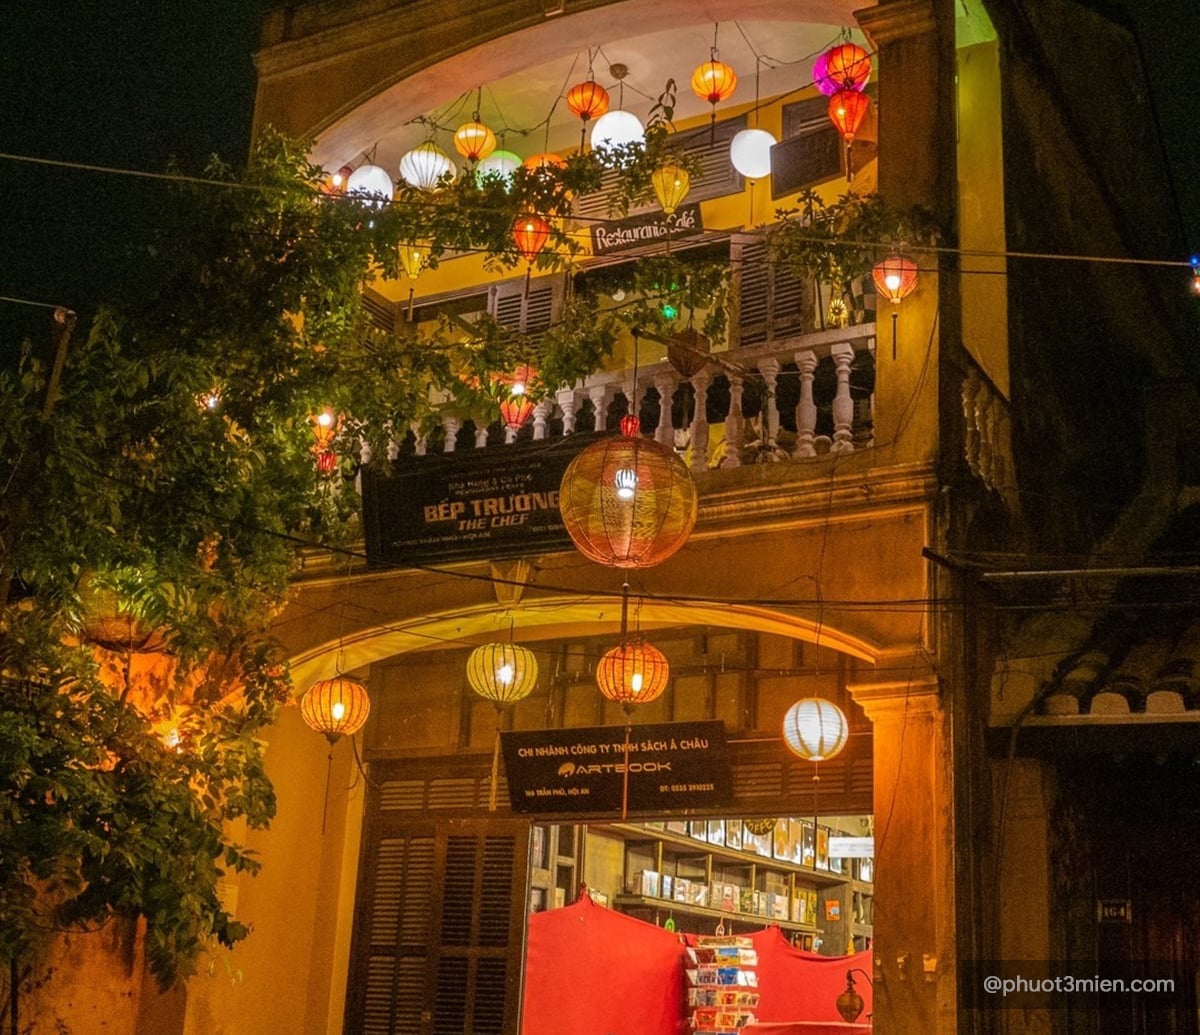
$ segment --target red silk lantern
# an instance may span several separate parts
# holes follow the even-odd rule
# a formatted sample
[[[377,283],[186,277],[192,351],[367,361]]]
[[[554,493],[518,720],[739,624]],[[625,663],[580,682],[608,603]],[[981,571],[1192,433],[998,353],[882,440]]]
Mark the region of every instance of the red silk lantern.
[[[898,304],[914,290],[918,279],[918,268],[915,262],[905,256],[894,254],[874,265],[872,272],[872,277],[880,294],[894,304]]]
[[[528,421],[536,405],[531,396],[531,386],[537,375],[537,371],[526,363],[513,373],[496,377],[496,382],[507,387],[507,396],[500,404],[499,408],[502,421],[507,428],[518,430]]]
[[[621,435],[628,437],[636,436],[640,434],[640,419],[636,414],[628,413],[620,418],[619,427]]]
[[[821,92],[831,96],[840,90],[862,91],[868,82],[872,66],[869,54],[861,47],[852,43],[843,43],[832,48],[821,56],[813,68],[814,79]]]
[[[585,123],[604,114],[609,110],[610,98],[607,89],[590,79],[570,88],[566,96],[567,108]]]
[[[532,264],[547,242],[551,229],[550,225],[538,215],[524,215],[517,218],[513,226],[513,237],[518,250],[527,261]]]
[[[852,141],[864,118],[870,105],[870,100],[866,95],[853,90],[841,89],[830,98],[828,113],[831,120],[847,144]]]

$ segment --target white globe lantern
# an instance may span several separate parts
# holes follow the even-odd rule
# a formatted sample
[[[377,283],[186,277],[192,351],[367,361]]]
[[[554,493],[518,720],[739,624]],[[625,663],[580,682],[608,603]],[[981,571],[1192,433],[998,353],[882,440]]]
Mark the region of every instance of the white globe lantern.
[[[776,141],[773,135],[765,130],[755,128],[740,131],[732,139],[730,147],[730,156],[733,165],[738,172],[749,179],[760,179],[770,175],[771,170],[770,153]]]
[[[600,116],[593,124],[591,142],[593,148],[613,148],[630,144],[645,144],[644,128],[640,120],[630,112],[618,109]]]
[[[457,167],[447,154],[431,141],[427,141],[406,153],[400,160],[399,168],[402,178],[409,184],[422,190],[433,190],[437,188],[444,177],[448,175],[453,178],[457,172]]]
[[[384,168],[372,164],[363,164],[352,172],[346,182],[346,193],[361,200],[370,207],[381,208],[392,200],[394,193],[394,185],[391,177]]]
[[[516,153],[506,150],[497,150],[477,164],[475,170],[476,183],[482,185],[485,177],[497,177],[504,181],[506,189],[511,186],[514,173],[522,164],[520,157]]]
[[[836,704],[821,698],[805,698],[794,703],[785,714],[783,722],[783,735],[789,749],[801,758],[814,762],[825,761],[837,755],[845,746],[849,733],[847,717]]]

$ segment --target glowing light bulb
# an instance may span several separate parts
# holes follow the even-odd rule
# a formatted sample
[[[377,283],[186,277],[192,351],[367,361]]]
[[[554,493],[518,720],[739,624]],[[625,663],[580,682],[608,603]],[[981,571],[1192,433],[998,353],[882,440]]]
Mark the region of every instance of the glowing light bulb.
[[[329,409],[324,410],[317,416],[317,424],[323,428],[328,428],[333,425],[334,419],[332,412]]]
[[[890,292],[895,292],[899,287],[901,283],[901,279],[899,275],[894,273],[889,273],[885,278],[885,282]]]
[[[166,747],[177,750],[180,746],[181,740],[181,736],[177,727],[172,727],[167,730],[163,736],[163,740]]]
[[[211,411],[218,408],[221,400],[218,392],[214,390],[205,396],[204,401],[205,408]]]
[[[643,687],[643,675],[639,671],[632,674],[630,682],[632,692],[639,695]]]
[[[636,471],[629,468],[621,468],[616,471],[614,480],[618,499],[625,500],[633,500],[638,481]]]
[[[340,721],[344,718],[346,710],[345,705],[342,701],[337,701],[332,704],[331,712],[332,716],[335,721]]]
[[[518,382],[513,384],[510,390],[511,395],[519,396],[525,394],[526,388],[525,383]]]
[[[513,683],[515,673],[514,666],[510,663],[506,663],[496,670],[496,674],[497,682],[506,685]]]
[[[675,319],[678,315],[678,311],[676,307],[668,303],[663,305],[661,309],[662,314],[666,319],[671,320]]]

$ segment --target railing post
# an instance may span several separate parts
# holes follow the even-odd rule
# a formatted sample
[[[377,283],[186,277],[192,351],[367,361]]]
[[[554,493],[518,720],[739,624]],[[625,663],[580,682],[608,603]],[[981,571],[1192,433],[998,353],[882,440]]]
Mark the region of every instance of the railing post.
[[[854,348],[848,343],[837,343],[830,348],[836,371],[837,386],[832,408],[834,424],[833,442],[830,451],[834,453],[854,452],[852,431],[853,421],[853,403],[850,392],[850,367],[854,357]]]
[[[660,396],[660,412],[658,424],[654,436],[658,442],[670,448],[674,446],[674,432],[672,420],[672,407],[674,392],[678,383],[678,378],[670,371],[655,375],[653,383]]]
[[[762,446],[771,449],[775,447],[777,442],[779,422],[776,394],[777,381],[780,365],[779,360],[771,355],[758,360],[758,369],[763,377],[766,388],[764,395],[761,419],[762,425]]]
[[[443,453],[450,453],[454,452],[456,447],[456,436],[461,427],[461,423],[459,419],[455,417],[446,415],[442,419],[442,423],[444,431],[444,436]]]
[[[474,440],[475,449],[482,449],[486,447],[489,433],[489,426],[481,421],[476,424]]]
[[[574,434],[576,421],[576,395],[574,387],[559,390],[556,394],[556,401],[563,414],[563,436]]]
[[[607,403],[610,385],[606,384],[594,384],[588,388],[589,398],[593,405],[595,417],[595,431],[600,432],[606,430],[607,414]]]
[[[730,406],[725,422],[725,456],[721,463],[721,468],[735,468],[741,466],[740,451],[742,442],[744,421],[741,411],[744,382],[740,374],[731,373],[729,378],[730,382]]]
[[[693,388],[694,404],[694,411],[689,433],[691,448],[691,470],[698,473],[708,470],[709,425],[707,418],[707,392],[712,380],[711,371],[706,367],[693,374],[690,380]]]
[[[550,409],[550,403],[546,400],[542,400],[535,407],[533,414],[533,438],[536,442],[547,438],[547,422]]]
[[[795,360],[799,369],[800,383],[800,397],[796,409],[797,441],[792,455],[796,458],[807,458],[817,456],[814,443],[817,415],[817,410],[813,397],[813,382],[817,360],[814,350],[806,350],[795,353]]]
[[[409,424],[415,438],[415,446],[414,451],[415,455],[422,456],[426,455],[427,438],[421,431],[420,423],[415,421]]]

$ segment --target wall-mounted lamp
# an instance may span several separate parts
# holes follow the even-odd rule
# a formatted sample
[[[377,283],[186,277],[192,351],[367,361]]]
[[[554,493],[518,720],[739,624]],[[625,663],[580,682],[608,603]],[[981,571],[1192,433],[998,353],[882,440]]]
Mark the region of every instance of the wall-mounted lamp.
[[[857,991],[855,986],[854,973],[860,974],[869,984],[873,985],[873,981],[867,973],[860,968],[852,968],[847,971],[847,985],[845,990],[837,996],[835,1005],[838,1012],[845,1022],[849,1024],[855,1022],[862,1012],[865,1004],[862,996]]]

